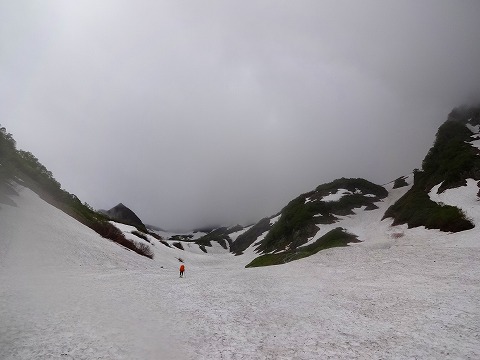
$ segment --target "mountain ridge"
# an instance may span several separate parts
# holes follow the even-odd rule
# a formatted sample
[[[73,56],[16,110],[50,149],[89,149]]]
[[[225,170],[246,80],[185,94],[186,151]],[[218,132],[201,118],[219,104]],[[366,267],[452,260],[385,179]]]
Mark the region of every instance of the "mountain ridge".
[[[300,195],[288,203],[281,211],[250,226],[220,227],[209,229],[207,233],[186,234],[182,235],[169,234],[167,239],[162,239],[164,245],[173,246],[186,251],[194,247],[204,253],[217,242],[219,248],[240,256],[247,252],[257,257],[274,255],[282,259],[281,263],[302,257],[330,244],[328,233],[335,235],[335,244],[345,246],[354,241],[363,241],[366,237],[341,224],[350,224],[356,218],[368,218],[374,224],[389,224],[393,230],[405,224],[408,229],[420,227],[448,232],[460,232],[475,228],[475,220],[467,217],[465,211],[457,206],[439,201],[444,193],[447,199],[450,190],[472,185],[471,180],[480,181],[480,106],[455,108],[449,114],[446,121],[439,127],[435,141],[422,163],[422,168],[413,170],[413,175],[402,176],[383,186],[374,184],[365,179],[341,178],[318,186],[313,190]],[[23,184],[38,192],[53,204],[106,237],[112,234],[111,226],[99,212],[95,212],[86,204],[82,204],[76,196],[63,190],[50,172],[30,153],[16,149],[14,138],[1,127],[0,146],[0,180],[5,190],[12,179],[24,178]],[[139,217],[121,203],[104,213],[111,219],[134,226],[146,233],[142,237],[149,232]],[[2,194],[3,202],[13,201],[4,190]],[[161,238],[162,231],[157,231],[157,240]],[[384,229],[384,235],[390,236],[389,230]],[[391,230],[398,235],[403,231]],[[149,241],[143,246],[149,246],[153,243]],[[477,199],[480,192],[477,188],[476,193]],[[366,215],[369,211],[376,216]]]
[[[128,207],[122,203],[120,203],[108,210],[98,210],[113,220],[125,224],[134,226],[146,232],[147,232],[146,226],[138,216]]]

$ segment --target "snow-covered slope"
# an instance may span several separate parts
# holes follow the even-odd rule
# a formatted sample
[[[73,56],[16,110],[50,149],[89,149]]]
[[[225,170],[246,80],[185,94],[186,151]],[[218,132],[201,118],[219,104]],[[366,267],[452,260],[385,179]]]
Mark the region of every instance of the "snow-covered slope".
[[[449,246],[460,247],[480,247],[480,211],[477,181],[473,179],[466,179],[467,185],[447,190],[437,195],[440,184],[431,189],[429,195],[432,200],[440,204],[456,206],[466,214],[467,218],[477,226],[473,229],[457,233],[449,233],[436,230],[426,229],[423,226],[411,229],[405,224],[394,226],[391,218],[383,219],[386,210],[407,192],[411,188],[413,181],[413,175],[404,178],[408,186],[394,188],[394,182],[385,185],[389,196],[375,203],[378,209],[368,210],[363,207],[353,209],[354,214],[342,216],[336,216],[337,220],[330,224],[319,224],[317,233],[309,239],[307,244],[311,244],[335,228],[340,227],[349,233],[356,235],[361,243],[353,243],[349,246],[372,248],[388,248],[396,244],[400,244],[408,240],[421,239],[428,242],[442,243]],[[266,235],[268,231],[260,236],[246,251],[253,257],[258,254],[255,250],[257,245]],[[347,191],[343,189],[338,191],[328,198],[328,201],[338,201]]]
[[[479,228],[480,213],[478,209],[480,190],[480,154],[478,150],[478,139],[480,135],[480,108],[459,108],[452,111],[447,121],[439,128],[434,144],[423,161],[421,170],[415,170],[415,176],[402,177],[384,187],[373,184],[363,179],[348,179],[342,178],[319,186],[314,190],[299,196],[291,201],[282,210],[277,226],[261,226],[262,232],[251,233],[261,222],[255,225],[246,235],[251,235],[237,254],[245,249],[262,256],[247,266],[262,266],[283,263],[314,254],[321,249],[331,246],[343,246],[352,241],[361,240],[367,247],[379,242],[393,241],[407,235],[407,227],[438,229],[444,231],[436,237],[451,238],[447,232],[460,232],[458,238],[469,238],[469,234],[478,232],[474,227]],[[238,241],[232,244],[232,249],[239,248]],[[405,226],[392,226],[402,224]]]
[[[389,219],[382,220],[386,209],[392,204],[405,194],[410,187],[414,177],[410,175],[404,179],[410,185],[393,190],[393,182],[385,186],[388,192],[388,196],[374,204],[379,208],[366,211],[365,206],[353,210],[354,214],[343,216],[337,216],[338,220],[331,224],[319,225],[319,231],[308,242],[312,243],[327,233],[334,228],[341,227],[349,233],[356,235],[361,242],[366,246],[373,246],[377,243],[388,243],[395,239],[404,234],[404,227],[399,226],[395,227],[391,226],[393,220]],[[339,199],[333,199],[329,201],[335,201]]]
[[[0,359],[348,359],[413,359],[475,359],[480,357],[480,237],[476,229],[455,235],[419,228],[389,227],[389,219],[377,224],[377,210],[359,212],[341,219],[344,226],[357,233],[364,242],[350,247],[325,250],[311,257],[281,266],[247,269],[242,268],[250,255],[208,254],[183,251],[155,243],[155,260],[146,258],[106,240],[42,200],[28,189],[19,189],[20,196],[15,198],[18,207],[2,206],[0,212]],[[186,278],[178,279],[179,254],[185,257]],[[373,221],[365,227],[359,219],[363,218]],[[401,193],[395,194],[383,201],[392,201]],[[402,231],[403,237],[392,236]]]

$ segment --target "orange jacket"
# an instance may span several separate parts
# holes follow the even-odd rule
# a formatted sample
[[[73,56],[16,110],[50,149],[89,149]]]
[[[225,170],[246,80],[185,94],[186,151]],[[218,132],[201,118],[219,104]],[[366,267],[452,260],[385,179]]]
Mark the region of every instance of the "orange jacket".
[[[180,267],[180,271],[183,272],[185,270],[185,266],[182,264]]]

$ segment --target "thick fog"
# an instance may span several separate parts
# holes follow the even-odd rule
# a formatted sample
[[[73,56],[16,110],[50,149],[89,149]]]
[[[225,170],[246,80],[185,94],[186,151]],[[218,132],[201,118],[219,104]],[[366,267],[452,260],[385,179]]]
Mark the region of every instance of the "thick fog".
[[[338,177],[361,177],[382,185],[419,167],[440,125],[454,106],[480,99],[480,1],[460,1],[220,1],[20,1],[0,0],[0,124],[13,134],[19,148],[32,152],[54,175],[64,188],[96,208],[108,209],[121,202],[130,207],[144,222],[171,229],[186,229],[204,225],[248,223],[278,212],[290,199]]]

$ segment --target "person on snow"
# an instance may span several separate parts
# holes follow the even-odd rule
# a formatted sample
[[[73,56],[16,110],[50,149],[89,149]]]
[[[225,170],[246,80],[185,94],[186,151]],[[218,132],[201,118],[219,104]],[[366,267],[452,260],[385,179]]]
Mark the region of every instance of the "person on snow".
[[[181,264],[180,267],[180,277],[183,277],[185,269],[185,268],[184,264]]]

